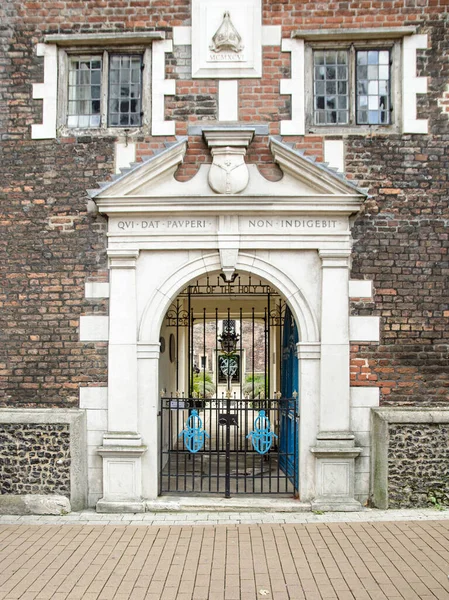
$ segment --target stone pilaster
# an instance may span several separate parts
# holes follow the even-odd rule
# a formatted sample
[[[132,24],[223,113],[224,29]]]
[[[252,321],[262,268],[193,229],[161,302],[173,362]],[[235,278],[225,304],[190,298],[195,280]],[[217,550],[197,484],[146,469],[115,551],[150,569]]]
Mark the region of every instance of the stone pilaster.
[[[316,459],[316,492],[312,507],[319,510],[360,510],[360,503],[354,499],[354,476],[355,458],[359,455],[361,450],[355,447],[354,436],[350,429],[349,301],[349,272],[350,250],[320,250],[322,265],[321,343],[319,432],[316,438],[316,445],[310,448]]]
[[[145,508],[142,498],[142,488],[141,459],[147,448],[142,443],[138,428],[137,373],[137,326],[136,277],[135,273],[138,250],[108,250],[110,274],[110,289],[108,395],[108,430],[103,437],[103,445],[97,450],[103,459],[103,497],[97,504],[97,512],[143,512]]]
[[[319,423],[320,362],[321,346],[319,342],[299,342],[297,346],[297,354],[299,362],[299,412],[300,416],[299,433],[299,465],[300,475],[299,479],[300,485],[299,493],[302,502],[310,502],[315,496],[315,458],[310,452],[310,447],[315,444]]]
[[[158,496],[159,490],[158,484],[160,451],[159,426],[160,402],[159,373],[160,342],[153,343],[138,343],[138,375],[139,387],[138,391],[139,401],[139,421],[141,425],[141,432],[144,440],[148,445],[148,450],[143,457],[142,485],[144,499],[154,499]]]

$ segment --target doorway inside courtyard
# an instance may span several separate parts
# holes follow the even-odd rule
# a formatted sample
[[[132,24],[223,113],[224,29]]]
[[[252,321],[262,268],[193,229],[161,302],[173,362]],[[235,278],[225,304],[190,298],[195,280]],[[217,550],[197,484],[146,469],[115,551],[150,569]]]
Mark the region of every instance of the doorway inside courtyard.
[[[299,431],[300,409],[297,348],[299,337],[297,325],[286,301],[276,289],[264,280],[245,274],[234,274],[231,281],[226,281],[222,274],[218,273],[191,282],[170,305],[161,328],[159,433],[160,444],[159,463],[159,494],[222,495],[229,498],[238,494],[273,494],[299,496]]]

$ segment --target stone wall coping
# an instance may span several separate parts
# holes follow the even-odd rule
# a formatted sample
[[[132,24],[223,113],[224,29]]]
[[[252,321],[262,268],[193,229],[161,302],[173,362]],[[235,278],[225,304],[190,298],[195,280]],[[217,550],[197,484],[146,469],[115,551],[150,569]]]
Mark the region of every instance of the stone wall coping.
[[[0,423],[70,423],[78,417],[84,415],[85,410],[75,409],[38,408],[0,408]],[[40,417],[37,421],[36,417]]]
[[[449,407],[414,407],[378,407],[372,409],[374,415],[379,419],[388,423],[409,423],[413,424],[422,423],[449,423]]]
[[[371,409],[372,427],[372,461],[371,468],[372,472],[370,496],[375,508],[388,509],[388,459],[389,437],[389,424],[394,423],[415,425],[426,423],[438,424],[443,423],[449,423],[449,407],[380,407]]]
[[[292,33],[292,38],[297,38],[304,39],[308,41],[335,40],[349,40],[390,39],[402,37],[415,34],[417,30],[415,26],[404,26],[400,27],[385,27],[365,28],[331,29],[309,30],[297,30]]]
[[[86,422],[86,414],[84,410],[74,409],[56,409],[50,408],[46,409],[40,408],[33,409],[29,408],[24,409],[0,408],[0,424],[35,424],[39,425],[46,424],[69,424],[71,465],[70,470],[70,502],[73,511],[81,510],[87,507],[87,445]]]

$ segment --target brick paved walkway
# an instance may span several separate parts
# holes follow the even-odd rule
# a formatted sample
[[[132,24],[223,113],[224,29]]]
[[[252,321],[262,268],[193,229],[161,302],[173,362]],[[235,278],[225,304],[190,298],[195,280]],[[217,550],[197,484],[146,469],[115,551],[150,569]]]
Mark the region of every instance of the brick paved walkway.
[[[0,525],[0,600],[76,600],[255,600],[264,598],[268,600],[355,600],[449,600],[449,520],[427,521],[344,523],[181,526],[109,525]]]

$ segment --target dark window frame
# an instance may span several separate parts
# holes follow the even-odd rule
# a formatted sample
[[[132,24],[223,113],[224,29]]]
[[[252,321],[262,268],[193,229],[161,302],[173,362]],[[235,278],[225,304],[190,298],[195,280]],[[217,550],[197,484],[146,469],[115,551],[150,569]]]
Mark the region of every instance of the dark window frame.
[[[119,47],[99,45],[94,45],[87,47],[77,46],[58,48],[58,96],[57,123],[58,135],[65,136],[91,135],[96,137],[107,135],[114,135],[114,132],[125,131],[131,134],[138,133],[146,134],[151,132],[152,110],[152,77],[151,73],[152,55],[152,44],[134,44]],[[119,56],[140,57],[140,107],[138,124],[120,125],[112,125],[109,118],[109,82],[110,78],[109,67],[110,57]],[[98,125],[88,123],[86,118],[78,125],[75,118],[69,126],[69,75],[71,60],[79,58],[88,59],[102,57],[100,104],[100,121]]]
[[[108,86],[107,127],[120,128],[141,127],[143,114],[142,107],[143,70],[143,58],[142,54],[137,54],[110,52],[108,64]],[[130,80],[123,83],[128,86],[135,86],[139,88],[139,95],[137,99],[130,96],[122,97],[121,90],[119,98],[112,95],[112,87],[119,87],[122,83],[120,74],[118,84],[112,81],[112,76],[111,71],[116,70],[112,68],[112,59],[121,58],[126,58],[133,59],[139,59],[139,65],[138,69],[139,77],[138,83],[132,81],[132,67],[130,67]],[[111,123],[112,115],[118,115],[119,120],[123,114],[127,114],[130,121],[132,115],[138,116],[137,123],[123,123],[115,124]],[[129,102],[131,108],[133,100],[137,101],[137,110],[121,110],[123,103]],[[111,110],[111,105],[114,100],[119,100],[119,110],[115,111]]]
[[[384,133],[396,133],[400,130],[401,120],[402,92],[401,87],[402,39],[395,39],[363,40],[348,40],[308,41],[305,45],[305,124],[306,134],[337,135],[356,135],[376,131]],[[336,50],[344,50],[348,52],[349,74],[348,78],[349,120],[348,124],[315,123],[315,68],[314,51],[334,51]],[[390,66],[389,71],[390,82],[389,93],[390,102],[389,111],[389,123],[371,124],[358,123],[356,112],[357,104],[356,55],[357,51],[368,51],[371,50],[383,51],[388,49]]]

